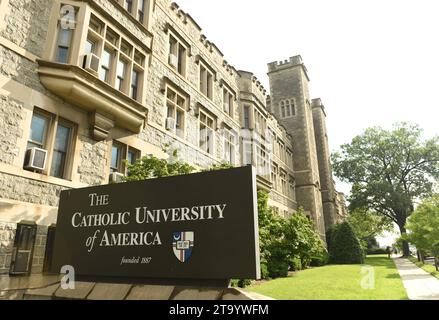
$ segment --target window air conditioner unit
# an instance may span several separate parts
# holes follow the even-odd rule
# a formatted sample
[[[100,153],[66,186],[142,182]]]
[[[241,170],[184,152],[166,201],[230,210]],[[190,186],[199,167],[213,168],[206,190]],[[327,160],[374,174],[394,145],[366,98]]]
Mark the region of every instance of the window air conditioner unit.
[[[169,57],[169,64],[175,68],[177,68],[178,64],[178,59],[176,55],[174,54],[170,54]]]
[[[93,73],[97,73],[99,70],[100,65],[100,61],[99,57],[92,53],[91,53],[84,55],[83,66],[84,69],[88,71]]]
[[[123,182],[123,178],[126,176],[124,174],[116,172],[114,172],[110,174],[109,181],[110,184],[120,183]]]
[[[170,117],[166,119],[166,130],[168,130],[174,132],[176,131],[176,122],[174,118],[172,118]]]
[[[45,170],[47,157],[47,151],[43,149],[37,148],[31,148],[26,151],[25,159],[25,163],[24,167],[25,169],[38,170],[42,171]]]

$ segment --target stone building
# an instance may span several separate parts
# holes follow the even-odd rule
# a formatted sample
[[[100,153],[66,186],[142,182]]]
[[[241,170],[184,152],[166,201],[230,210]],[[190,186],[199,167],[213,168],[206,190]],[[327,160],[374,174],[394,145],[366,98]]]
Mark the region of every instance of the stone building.
[[[0,164],[0,274],[10,273],[17,274],[39,273],[47,268],[50,260],[60,191],[68,189],[117,182],[127,172],[124,160],[132,163],[144,156],[169,157],[164,148],[178,149],[180,158],[199,169],[226,162],[236,166],[251,164],[258,168],[258,186],[270,192],[270,204],[283,216],[291,215],[302,206],[324,239],[324,229],[343,216],[343,202],[334,187],[330,166],[324,108],[319,99],[311,101],[308,90],[308,73],[299,55],[283,63],[269,63],[270,96],[252,72],[238,71],[227,62],[218,47],[204,36],[198,24],[176,4],[166,0],[0,0]]]

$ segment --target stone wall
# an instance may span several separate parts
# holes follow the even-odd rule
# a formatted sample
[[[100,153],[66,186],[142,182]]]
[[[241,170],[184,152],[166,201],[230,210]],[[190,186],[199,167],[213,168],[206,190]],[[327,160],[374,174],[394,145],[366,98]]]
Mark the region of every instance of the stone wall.
[[[4,37],[17,45],[38,56],[41,56],[44,47],[47,34],[50,12],[53,4],[53,0],[9,0],[7,11],[4,19],[7,26],[0,31],[0,36]]]
[[[0,194],[2,198],[36,204],[44,205],[53,207],[57,207],[59,202],[59,196],[61,191],[67,189],[66,187],[52,184],[37,180],[30,179],[23,177],[8,174],[0,172]],[[23,220],[33,220],[34,217],[30,216],[28,217],[23,217]]]
[[[13,51],[1,45],[0,46],[0,74],[5,76],[15,81],[42,93],[46,93],[45,89],[40,82],[38,75],[36,71],[38,67],[36,63],[24,58]]]
[[[32,263],[31,273],[42,273],[44,265],[44,259],[46,247],[47,235],[48,231],[48,227],[44,226],[37,226],[37,231],[35,241],[33,254]]]
[[[98,185],[106,182],[108,178],[105,174],[105,169],[109,161],[107,161],[108,155],[108,144],[104,141],[99,142],[95,141],[89,137],[82,135],[78,135],[78,140],[82,142],[83,147],[80,153],[80,163],[77,170],[80,175],[80,182],[91,186]]]
[[[330,160],[330,156],[326,124],[326,115],[324,107],[320,99],[314,99],[312,102],[312,107],[315,136],[317,151],[319,168],[320,182],[322,193],[323,209],[325,221],[325,227],[327,231],[335,222],[335,214],[336,216],[335,207],[335,188],[333,180],[332,170]]]
[[[224,67],[224,60],[221,54],[206,47],[204,43],[200,41],[201,31],[195,24],[186,19],[186,23],[179,17],[178,10],[168,1],[160,1],[153,14],[152,29],[154,37],[153,55],[149,71],[146,89],[146,104],[150,109],[148,123],[153,123],[155,126],[149,126],[140,134],[139,138],[161,148],[167,145],[179,150],[180,159],[198,167],[208,167],[222,162],[224,153],[223,130],[223,123],[238,133],[240,132],[238,101],[235,105],[233,121],[223,111],[223,93],[220,83],[222,79],[237,93],[237,83],[239,75],[230,68]],[[166,110],[165,84],[178,89],[190,97],[189,106],[185,120],[186,128],[184,138],[179,139],[165,130]],[[190,44],[190,54],[187,58],[186,65],[186,77],[179,75],[167,64],[168,58],[169,25],[185,42]],[[214,152],[209,156],[199,149],[199,134],[198,111],[200,105],[215,116],[218,130],[215,131]],[[201,56],[217,73],[217,77],[214,83],[214,95],[212,101],[199,92],[199,65],[198,60]],[[236,147],[235,159],[240,159],[239,151]],[[156,126],[162,127],[159,131]]]
[[[296,56],[282,62],[273,62],[268,65],[269,70],[270,88],[271,95],[270,99],[271,105],[271,109],[279,121],[293,138],[293,155],[296,184],[296,197],[297,203],[310,213],[316,224],[317,229],[323,238],[325,237],[325,227],[324,223],[322,199],[320,188],[320,181],[317,151],[314,131],[314,127],[308,83],[309,81],[307,70],[300,56]],[[290,118],[282,119],[279,106],[281,101],[286,99],[293,99],[295,106],[295,115]]]
[[[16,157],[18,157],[19,152],[18,139],[22,137],[23,131],[21,127],[21,123],[24,117],[23,103],[3,95],[0,95],[0,108],[1,112],[0,119],[0,163],[4,163],[10,165],[12,165]]]

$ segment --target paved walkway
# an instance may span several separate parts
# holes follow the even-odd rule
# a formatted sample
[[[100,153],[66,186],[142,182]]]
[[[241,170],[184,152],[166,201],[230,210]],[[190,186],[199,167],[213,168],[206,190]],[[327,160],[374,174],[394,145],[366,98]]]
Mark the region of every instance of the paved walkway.
[[[394,258],[395,263],[402,280],[407,293],[410,300],[439,300],[439,280],[417,266],[408,260],[404,258]]]

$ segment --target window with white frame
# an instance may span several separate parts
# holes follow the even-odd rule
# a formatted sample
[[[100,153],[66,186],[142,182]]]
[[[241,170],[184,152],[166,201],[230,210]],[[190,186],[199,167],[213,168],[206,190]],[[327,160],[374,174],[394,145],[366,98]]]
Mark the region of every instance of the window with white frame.
[[[280,113],[281,119],[291,118],[291,117],[295,115],[295,107],[294,100],[290,99],[288,99],[280,102]]]
[[[146,56],[144,52],[124,37],[119,34],[95,15],[91,14],[87,38],[84,49],[86,54],[92,53],[100,58],[100,65],[98,73],[99,79],[107,83],[128,96],[134,100],[141,101],[142,97],[142,90]]]
[[[200,110],[199,115],[199,147],[207,153],[212,154],[214,153],[214,132],[215,120],[210,116],[206,113]]]
[[[187,49],[185,45],[184,46],[180,40],[170,32],[169,37],[169,47],[168,64],[177,71],[180,75],[185,76],[186,72]]]
[[[213,99],[213,82],[214,76],[212,72],[201,62],[200,61],[199,72],[200,70],[199,76],[199,80],[200,80],[199,84],[199,88],[201,92],[202,93],[211,100]]]
[[[179,137],[184,138],[185,130],[185,119],[187,107],[187,98],[176,90],[175,90],[168,85],[166,88],[166,94],[167,122],[166,126],[168,130],[174,131]],[[172,125],[169,124],[172,123]]]
[[[224,160],[228,162],[229,164],[234,165],[235,163],[236,141],[236,135],[230,130],[226,128],[224,128]]]

